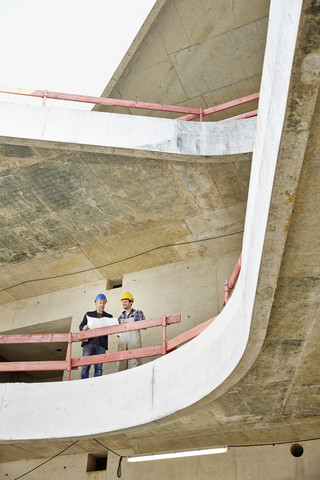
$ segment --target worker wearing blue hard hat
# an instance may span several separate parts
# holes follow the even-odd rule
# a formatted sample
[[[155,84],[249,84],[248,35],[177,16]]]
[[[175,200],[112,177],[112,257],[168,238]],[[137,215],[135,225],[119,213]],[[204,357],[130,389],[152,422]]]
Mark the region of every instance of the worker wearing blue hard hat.
[[[86,312],[81,323],[79,327],[80,331],[85,331],[89,329],[88,322],[91,318],[98,319],[96,318],[108,317],[112,318],[112,315],[104,311],[107,300],[106,296],[101,293],[96,296],[94,301],[96,309],[95,311]],[[108,335],[88,339],[89,340],[82,342],[81,346],[83,347],[83,357],[94,355],[104,354],[108,348]],[[86,365],[82,367],[81,375],[81,379],[88,378],[89,375],[90,365]],[[102,364],[95,364],[94,367],[94,376],[97,377],[102,375]]]
[[[94,301],[96,302],[97,300],[102,299],[100,300],[105,300],[106,303],[107,301],[107,299],[105,295],[103,294],[98,294],[95,299]]]

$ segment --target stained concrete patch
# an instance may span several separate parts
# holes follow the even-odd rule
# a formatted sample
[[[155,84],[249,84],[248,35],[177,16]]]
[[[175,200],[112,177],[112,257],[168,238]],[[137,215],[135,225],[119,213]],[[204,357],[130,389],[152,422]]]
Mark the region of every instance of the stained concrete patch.
[[[193,97],[207,92],[211,90],[213,85],[217,88],[221,88],[228,84],[251,77],[261,72],[263,61],[264,43],[267,27],[267,18],[255,21],[256,22],[223,34],[217,37],[209,39],[204,42],[205,48],[203,44],[196,44],[175,54],[170,55],[171,60],[183,86],[188,96]],[[220,69],[221,64],[226,66],[225,58],[228,58],[229,69]],[[255,37],[255,41],[251,40]]]
[[[164,247],[167,245],[172,245],[176,243],[181,243],[187,240],[190,233],[188,229],[184,223],[172,223],[165,225],[159,226],[146,230],[131,233],[111,238],[100,244],[89,245],[81,248],[96,266],[100,266],[99,271],[103,273],[105,277],[110,278],[121,275],[125,272],[127,273],[142,270],[141,266],[148,268],[168,263],[172,263],[173,259],[177,261],[185,259],[189,255],[199,254],[199,248],[196,244],[172,246]]]
[[[213,4],[211,0],[202,1],[202,8],[192,2],[188,3],[188,8],[185,8],[184,1],[175,2],[179,15],[184,26],[189,35],[192,44],[197,44],[202,42],[209,38],[218,36],[230,30],[239,29],[242,25],[247,25],[255,21],[268,15],[268,10],[269,2],[262,2],[259,0],[255,0],[249,3],[245,2],[227,2],[220,0]]]
[[[166,166],[167,162],[160,162],[147,158],[141,159],[126,157],[104,156],[93,154],[81,154],[81,158],[87,163],[95,174],[98,181],[104,185],[107,193],[116,201],[118,207],[124,215],[132,219],[133,223],[137,221],[136,215],[146,216],[159,220],[159,213],[162,217],[165,212],[170,211],[175,203],[179,195],[171,176]]]
[[[80,243],[88,241],[88,234],[92,241],[99,239],[106,231],[113,217],[120,214],[111,197],[107,196],[103,187],[93,173],[77,155],[70,154],[61,156],[44,164],[33,165],[22,171],[20,175],[25,183],[29,185],[31,190],[39,201],[46,206],[51,215],[56,218],[63,227],[68,229],[74,239]]]
[[[0,154],[8,158],[29,158],[34,156],[34,152],[33,151],[30,147],[17,145],[6,145],[0,144]]]
[[[166,3],[165,8],[162,9],[155,22],[156,29],[166,50],[169,54],[173,53],[182,48],[187,48],[191,43],[189,39],[183,23],[176,6],[176,2],[170,1]],[[139,47],[145,49],[146,45],[142,45]],[[139,55],[142,55],[139,50]]]
[[[139,91],[141,84],[144,84],[143,93],[143,97],[141,97],[141,101],[157,103],[162,103],[164,96],[166,99],[166,103],[174,105],[188,99],[188,98],[176,72],[172,67],[172,61],[169,59],[165,61],[151,66],[143,70],[138,71],[129,75],[129,76],[120,78],[117,83],[117,87],[122,98],[129,99],[136,99],[136,92]],[[152,81],[145,82],[146,75],[151,78],[156,78],[158,87],[156,92],[154,88],[154,82]],[[150,115],[150,111],[139,110],[134,112],[135,115]]]
[[[226,163],[219,165],[207,165],[208,171],[213,181],[217,187],[220,194],[226,206],[227,205],[232,205],[240,202],[242,203],[247,200],[247,188],[240,179],[238,171],[234,163]]]
[[[204,255],[209,246],[202,244],[182,245],[154,251],[134,261],[108,267],[99,272],[95,271],[69,276],[69,272],[82,271],[126,257],[122,252],[139,253],[161,245],[187,240],[191,233],[183,219],[198,217],[198,226],[195,230],[209,235],[209,226],[202,228],[199,222],[201,218],[206,222],[203,212],[208,219],[213,211],[224,208],[225,202],[220,192],[224,179],[229,180],[231,176],[225,176],[225,171],[232,171],[232,178],[243,188],[242,171],[233,164],[228,167],[215,165],[216,179],[210,176],[207,165],[191,161],[181,162],[154,159],[71,151],[62,152],[38,148],[36,156],[32,157],[31,163],[17,165],[14,158],[8,158],[8,168],[0,178],[1,189],[0,193],[2,220],[0,234],[0,251],[3,263],[14,265],[29,260],[39,267],[39,272],[29,278],[34,279],[66,274],[65,278],[46,280],[40,286],[33,282],[24,287],[16,287],[14,291],[15,299],[41,292],[54,291],[58,288],[74,286],[79,282],[95,281],[103,276],[111,277],[122,276],[124,272],[137,270],[191,258],[196,254]],[[75,265],[62,262],[56,273],[54,255],[64,255],[72,247],[78,248],[88,256],[89,263],[81,261]],[[225,232],[224,224],[230,224],[231,218],[229,214],[217,221]],[[234,217],[235,224],[243,222],[242,212],[238,218]],[[41,151],[44,156],[40,162]],[[11,284],[16,283],[13,277]]]
[[[244,221],[246,204],[243,205],[226,208],[212,212],[207,212],[197,216],[186,218],[185,220],[191,232],[199,238],[205,238],[216,237],[238,233],[243,231],[243,225]]]

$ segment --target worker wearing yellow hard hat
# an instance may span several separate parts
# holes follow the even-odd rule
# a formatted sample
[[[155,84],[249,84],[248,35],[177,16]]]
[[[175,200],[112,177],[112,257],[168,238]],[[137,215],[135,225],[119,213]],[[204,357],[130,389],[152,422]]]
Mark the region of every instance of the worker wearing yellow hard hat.
[[[133,307],[134,298],[132,294],[128,292],[124,292],[121,298],[122,305],[123,309],[122,313],[119,317],[118,320],[120,324],[125,323],[137,321],[145,320],[145,316],[141,310],[135,310]],[[126,332],[119,334],[118,343],[118,351],[122,351],[140,348],[142,347],[141,336],[140,331],[138,330],[136,331]],[[135,367],[141,365],[141,359],[131,359],[118,362],[118,371],[126,370],[126,369]]]
[[[127,292],[123,293],[123,294],[121,298],[121,301],[125,299],[126,299],[134,301],[134,299],[131,293]]]

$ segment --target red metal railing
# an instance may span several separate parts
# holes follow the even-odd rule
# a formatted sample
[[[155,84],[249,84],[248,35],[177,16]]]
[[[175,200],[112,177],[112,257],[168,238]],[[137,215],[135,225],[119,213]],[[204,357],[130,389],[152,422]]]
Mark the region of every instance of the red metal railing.
[[[169,353],[178,347],[196,337],[210,325],[216,317],[212,318],[168,341],[167,342],[166,330],[166,326],[181,322],[181,315],[170,315],[152,319],[89,330],[75,333],[37,334],[7,335],[0,335],[0,344],[22,344],[45,343],[59,343],[68,342],[66,360],[56,361],[36,361],[14,362],[0,362],[0,372],[35,371],[67,371],[67,379],[71,381],[71,371],[83,366],[104,363],[163,355]],[[72,358],[72,342],[81,342],[97,336],[109,335],[162,326],[162,344],[157,346],[148,347],[85,357]],[[225,280],[225,289],[222,304],[225,306],[235,285],[239,275],[241,267],[241,254],[229,280]]]
[[[247,103],[259,99],[259,92],[251,95],[234,100],[212,107],[202,110],[202,112],[196,115],[192,114],[187,115],[183,117],[179,117],[178,120],[185,120],[187,121],[197,119],[201,114],[205,116],[213,114],[217,112],[223,111],[233,107]],[[257,114],[257,110],[244,114],[239,115],[236,117],[232,117],[232,119],[248,118],[248,115],[253,116]],[[243,115],[247,115],[247,117],[243,117]],[[230,120],[230,118],[225,120]]]
[[[45,343],[55,343],[66,342],[68,343],[66,360],[58,361],[36,361],[14,362],[0,362],[0,372],[27,371],[47,371],[66,370],[68,380],[71,380],[71,370],[77,369],[85,365],[93,365],[99,363],[107,363],[138,358],[145,358],[153,356],[164,355],[174,350],[174,349],[198,335],[213,321],[215,317],[171,340],[166,340],[166,326],[182,321],[180,315],[170,315],[157,318],[96,329],[88,330],[76,333],[38,334],[12,335],[0,335],[0,344],[22,344]],[[72,342],[79,342],[94,337],[150,328],[158,326],[162,326],[163,333],[161,345],[136,349],[132,350],[108,353],[86,357],[71,358]]]
[[[224,292],[222,300],[222,305],[225,306],[228,301],[237,281],[241,268],[241,263],[242,255],[240,255],[232,274],[229,280],[225,280],[225,285]]]
[[[135,101],[108,98],[80,95],[56,92],[45,90],[34,90],[19,88],[13,88],[0,86],[0,93],[13,94],[27,96],[38,97],[43,99],[43,106],[48,98],[58,100],[72,101],[120,107],[132,108],[183,114],[185,115],[176,119],[179,120],[190,120],[199,119],[203,122],[203,117],[214,113],[223,111],[239,105],[245,104],[255,100],[259,99],[259,93],[256,93],[209,108],[205,109],[199,108],[193,108],[169,105]],[[235,120],[252,117],[257,115],[257,110],[249,112],[232,117],[224,120]]]

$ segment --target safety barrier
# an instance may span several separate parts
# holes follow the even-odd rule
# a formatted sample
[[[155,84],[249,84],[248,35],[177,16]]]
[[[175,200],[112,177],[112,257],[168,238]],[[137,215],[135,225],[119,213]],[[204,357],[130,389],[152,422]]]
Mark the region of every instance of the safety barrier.
[[[36,334],[6,335],[0,335],[0,344],[22,344],[45,343],[55,343],[68,342],[66,361],[36,361],[14,362],[0,362],[0,372],[35,371],[44,371],[67,370],[67,379],[71,380],[71,371],[85,365],[92,365],[100,363],[107,363],[138,358],[146,358],[152,356],[164,355],[174,350],[179,346],[197,336],[213,321],[215,317],[172,339],[167,342],[166,335],[166,326],[181,322],[181,315],[170,315],[152,319],[84,331],[76,333]],[[72,343],[84,341],[94,337],[150,328],[159,326],[162,326],[163,336],[161,345],[125,351],[115,352],[85,357],[72,358]]]
[[[107,363],[163,355],[169,353],[178,347],[196,337],[210,325],[216,317],[210,319],[183,333],[167,342],[166,327],[169,325],[181,322],[181,315],[170,315],[152,319],[89,330],[74,333],[36,334],[4,335],[0,335],[0,344],[22,344],[45,343],[68,343],[67,350],[66,360],[56,361],[44,361],[0,362],[0,372],[37,371],[67,371],[67,379],[71,381],[71,371],[79,368],[85,365],[93,365],[101,363]],[[72,358],[72,343],[85,341],[91,338],[106,335],[112,335],[132,331],[151,328],[162,327],[162,345],[155,346],[83,357]],[[225,290],[222,303],[225,306],[235,285],[241,269],[241,254],[229,280],[225,280]]]
[[[81,95],[56,92],[45,90],[35,90],[19,88],[15,88],[0,86],[0,93],[12,94],[42,98],[44,107],[46,104],[46,100],[50,99],[88,103],[117,107],[122,107],[157,111],[183,114],[185,115],[176,119],[186,121],[197,119],[203,122],[203,117],[232,108],[233,107],[251,102],[259,99],[259,92],[206,109],[200,108],[193,108],[169,105],[135,101],[116,99]],[[237,120],[252,117],[258,115],[256,110],[239,115],[223,120]]]
[[[224,292],[222,300],[222,304],[224,307],[227,303],[234,288],[241,270],[241,263],[242,255],[240,255],[233,272],[229,280],[225,280],[225,285]]]

